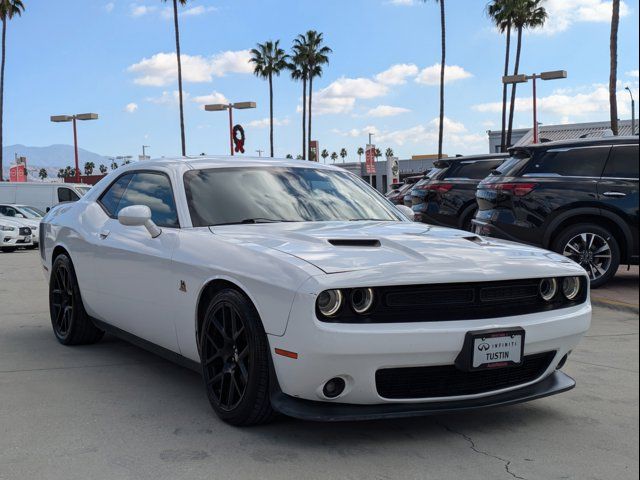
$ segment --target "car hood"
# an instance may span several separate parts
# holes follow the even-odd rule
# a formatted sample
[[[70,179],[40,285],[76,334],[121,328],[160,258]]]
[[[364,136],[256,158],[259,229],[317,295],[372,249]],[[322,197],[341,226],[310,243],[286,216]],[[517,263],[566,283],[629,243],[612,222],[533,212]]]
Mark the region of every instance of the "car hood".
[[[213,233],[231,242],[244,243],[280,251],[301,259],[328,273],[346,272],[370,269],[382,269],[400,274],[413,271],[452,272],[459,274],[466,270],[477,275],[479,271],[489,276],[522,276],[522,267],[526,267],[527,277],[548,276],[552,267],[557,267],[561,264],[575,266],[573,262],[557,254],[525,245],[482,237],[468,232],[410,222],[379,222],[357,221],[353,222],[323,222],[260,224],[211,227]]]

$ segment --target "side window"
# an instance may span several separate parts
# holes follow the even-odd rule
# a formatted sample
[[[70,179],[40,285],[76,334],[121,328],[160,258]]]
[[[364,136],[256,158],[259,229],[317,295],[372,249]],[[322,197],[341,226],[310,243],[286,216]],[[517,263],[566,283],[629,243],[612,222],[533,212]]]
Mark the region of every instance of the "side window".
[[[69,188],[63,187],[59,187],[57,191],[58,202],[66,202],[75,201],[79,200],[79,196],[75,192]]]
[[[119,211],[118,206],[121,199],[128,185],[135,174],[128,174],[122,176],[105,191],[98,200],[99,202],[111,217],[116,217]]]
[[[565,150],[552,150],[536,155],[529,164],[523,173],[528,175],[545,174],[554,174],[564,176],[601,177],[605,163],[607,159],[610,148],[609,146],[601,147],[597,147],[572,148]]]
[[[491,171],[502,164],[503,160],[495,160],[489,161],[481,160],[483,161],[464,162],[460,162],[460,164],[457,168],[450,170],[444,178],[462,178],[477,179],[481,180],[487,177]]]
[[[639,175],[639,166],[640,162],[638,145],[630,145],[626,146],[618,146],[613,148],[611,155],[608,161],[603,174],[604,177],[623,178],[627,178],[638,179]]]
[[[161,173],[142,172],[134,174],[118,204],[116,215],[123,208],[133,205],[145,205],[150,208],[152,215],[152,219],[158,226],[165,227],[179,227],[177,213],[172,190],[168,176]]]

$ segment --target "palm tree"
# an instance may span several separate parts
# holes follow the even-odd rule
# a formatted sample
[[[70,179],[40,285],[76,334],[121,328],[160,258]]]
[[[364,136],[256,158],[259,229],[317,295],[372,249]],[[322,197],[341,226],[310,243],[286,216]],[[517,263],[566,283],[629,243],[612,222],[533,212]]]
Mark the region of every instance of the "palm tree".
[[[343,164],[345,161],[345,159],[348,155],[346,148],[342,148],[339,154],[342,159]]]
[[[542,4],[543,0],[516,0],[513,12],[513,25],[517,30],[517,44],[513,75],[517,75],[518,73],[521,51],[523,29],[527,28],[531,29],[538,28],[543,26],[548,16],[546,11]],[[506,147],[511,146],[511,142],[515,104],[517,83],[513,83],[511,89],[511,95],[508,126],[506,140]]]
[[[326,158],[329,157],[329,152],[325,149],[323,149],[321,153],[321,157],[323,158],[324,163],[326,163]]]
[[[382,155],[382,153],[380,149],[378,148],[376,148],[374,154],[376,160],[380,158]]]
[[[43,180],[47,178],[48,177],[48,173],[46,169],[44,168],[40,168],[39,173],[39,178]]]
[[[58,178],[63,178],[67,175],[65,175],[65,170],[63,169],[59,169],[57,175]]]
[[[333,153],[332,151],[331,158],[334,164],[338,157],[338,154],[334,151]]]
[[[292,159],[294,158],[292,154],[287,154],[285,158],[288,159]]]
[[[394,156],[394,152],[392,148],[387,148],[385,152],[385,157],[388,159]]]
[[[94,162],[86,162],[84,166],[84,171],[85,175],[92,175],[95,166]]]
[[[503,76],[507,76],[509,72],[509,62],[511,33],[513,18],[512,14],[513,10],[514,0],[493,0],[487,7],[487,14],[493,21],[501,33],[506,33],[506,38],[505,59]],[[500,149],[502,152],[506,151],[506,117],[507,95],[507,84],[502,82],[502,105],[501,128],[501,138]]]
[[[112,159],[111,164],[110,166],[112,170],[114,170],[118,168],[118,163],[114,160],[116,159]]]
[[[308,70],[305,39],[303,35],[298,35],[298,37],[294,40],[292,50],[293,50],[292,61],[289,65],[292,79],[302,81],[303,89],[302,122],[302,158],[306,160],[307,150],[306,132],[307,110],[307,92]]]
[[[445,72],[446,50],[446,38],[445,5],[445,0],[435,0],[440,6],[441,39],[441,57],[440,80],[440,93],[439,91],[440,98],[439,121],[438,146],[438,159],[442,158],[443,131],[444,115],[444,88]],[[426,4],[427,0],[423,0]]]
[[[610,67],[609,90],[610,115],[611,125],[611,129],[614,135],[618,135],[619,131],[618,127],[616,90],[617,78],[617,43],[619,20],[620,0],[613,0],[612,7],[612,14],[610,38]]]
[[[0,181],[3,181],[3,111],[4,89],[4,79],[6,56],[6,36],[7,24],[13,17],[21,15],[25,8],[22,0],[0,0],[0,17],[2,21],[2,37],[0,75]]]
[[[361,163],[361,158],[362,156],[365,152],[363,148],[364,147],[359,147],[357,151],[357,154],[359,158],[359,162]]]
[[[252,49],[250,62],[254,64],[254,75],[268,80],[269,88],[270,116],[270,157],[274,157],[273,126],[273,75],[279,76],[281,71],[288,68],[288,56],[283,49],[279,48],[279,40],[274,41],[267,41],[263,44],[257,44],[257,48]]]
[[[101,174],[106,174],[108,169],[106,165],[100,163],[99,170]]]
[[[333,52],[329,47],[323,45],[324,41],[323,34],[313,30],[309,30],[304,36],[302,34],[297,38],[305,45],[304,49],[308,75],[309,89],[308,124],[307,132],[309,141],[308,154],[310,160],[312,155],[310,145],[312,138],[312,112],[313,82],[314,78],[322,76],[323,72],[323,66],[329,63],[329,54]]]

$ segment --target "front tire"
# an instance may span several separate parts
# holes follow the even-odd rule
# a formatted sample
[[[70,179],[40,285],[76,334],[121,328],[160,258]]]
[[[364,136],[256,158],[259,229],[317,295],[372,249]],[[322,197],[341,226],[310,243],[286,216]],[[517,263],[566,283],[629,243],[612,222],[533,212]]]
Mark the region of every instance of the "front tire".
[[[49,303],[51,320],[54,333],[58,341],[64,345],[76,345],[97,343],[103,336],[104,332],[96,327],[84,309],[77,279],[71,260],[66,254],[60,254],[54,259],[49,284]]]
[[[15,247],[2,247],[1,249],[0,247],[0,251],[7,253],[10,253],[16,251],[17,248]]]
[[[203,377],[208,398],[213,409],[220,418],[230,424],[240,426],[256,425],[268,422],[273,416],[269,395],[270,376],[269,369],[269,348],[265,332],[255,308],[245,296],[233,289],[224,289],[215,295],[211,300],[206,311],[200,337],[200,347]]]
[[[560,233],[554,242],[553,250],[571,259],[582,266],[589,275],[591,288],[598,288],[610,280],[617,272],[620,261],[620,251],[617,240],[608,229],[596,224],[586,223],[569,227]]]

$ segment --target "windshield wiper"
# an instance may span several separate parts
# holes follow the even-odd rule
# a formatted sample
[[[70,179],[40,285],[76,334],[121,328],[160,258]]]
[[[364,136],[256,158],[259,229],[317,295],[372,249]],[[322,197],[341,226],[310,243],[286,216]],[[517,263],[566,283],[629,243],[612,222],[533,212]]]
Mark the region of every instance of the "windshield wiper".
[[[214,226],[234,225],[247,224],[271,223],[292,222],[296,222],[296,220],[274,219],[257,217],[255,218],[249,218],[239,221],[234,222],[222,223],[211,225]]]

